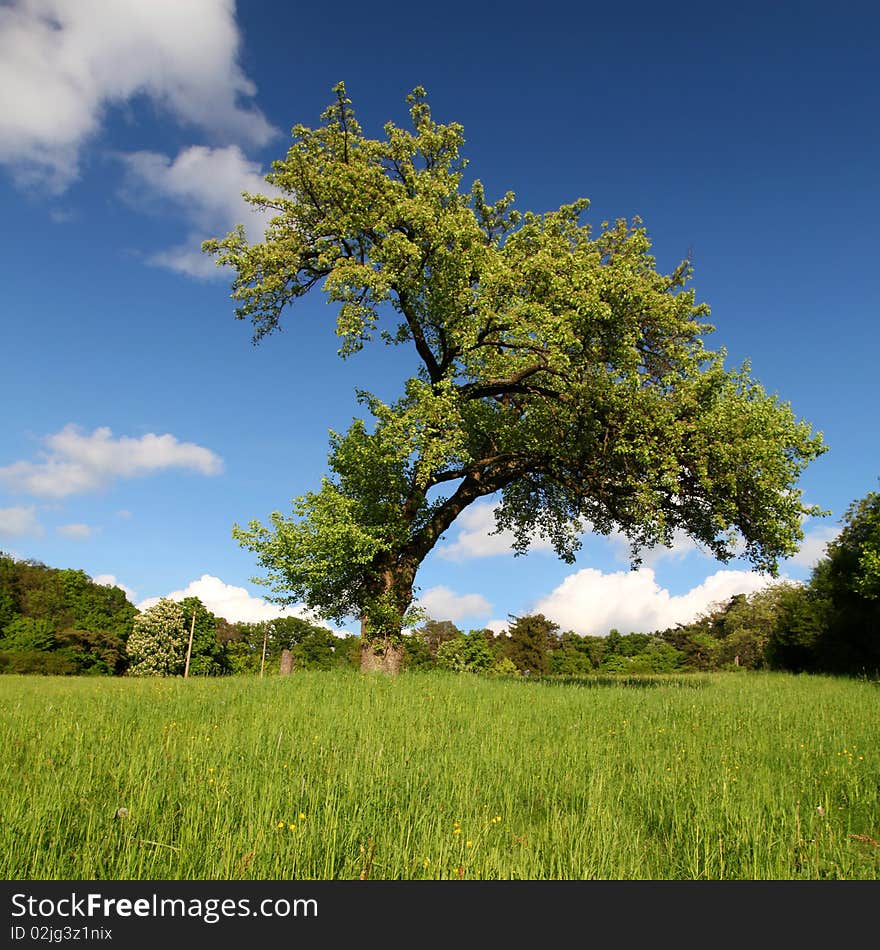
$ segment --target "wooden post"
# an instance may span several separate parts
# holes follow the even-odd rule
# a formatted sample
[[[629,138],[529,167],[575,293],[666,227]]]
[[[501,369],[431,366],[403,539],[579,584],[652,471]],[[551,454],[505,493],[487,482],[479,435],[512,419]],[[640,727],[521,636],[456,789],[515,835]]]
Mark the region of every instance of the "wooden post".
[[[269,627],[268,621],[267,621],[264,631],[260,672],[260,678],[263,678],[265,665]]]
[[[195,616],[195,608],[192,617],[185,667],[184,678],[188,678],[190,663],[194,632]]]

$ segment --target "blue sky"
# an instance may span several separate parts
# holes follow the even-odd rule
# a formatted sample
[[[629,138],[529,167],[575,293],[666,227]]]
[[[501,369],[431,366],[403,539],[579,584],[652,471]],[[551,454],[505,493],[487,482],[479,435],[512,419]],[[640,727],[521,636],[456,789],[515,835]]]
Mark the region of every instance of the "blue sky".
[[[380,134],[384,121],[406,122],[405,96],[416,84],[426,86],[436,118],[464,124],[469,172],[482,179],[490,199],[513,189],[520,209],[549,210],[583,195],[592,199],[589,221],[641,215],[663,271],[692,254],[697,296],[712,307],[713,347],[727,347],[730,366],[750,358],[755,376],[824,434],[829,450],[802,477],[806,499],[832,512],[808,523],[801,554],[780,566],[785,577],[804,579],[851,501],[877,488],[880,387],[875,367],[880,285],[876,221],[880,215],[878,110],[880,15],[872,4],[567,4],[333,5],[221,0],[17,0],[0,4],[0,212],[4,221],[1,374],[7,411],[0,416],[0,550],[124,585],[135,604],[187,590],[232,620],[268,617],[253,555],[232,541],[231,526],[289,508],[291,498],[317,486],[326,462],[328,428],[344,429],[357,411],[355,387],[391,396],[414,365],[405,351],[376,348],[341,362],[330,309],[318,291],[287,314],[286,330],[253,347],[248,324],[234,320],[228,280],[197,248],[241,220],[257,235],[260,225],[240,202],[241,190],[258,190],[270,162],[286,152],[293,123],[316,124],[336,82],[343,79],[367,134]],[[710,603],[765,583],[742,563],[721,564],[686,542],[648,556],[642,570],[630,573],[623,544],[589,536],[574,566],[541,549],[514,559],[501,538],[491,536],[491,503],[470,508],[424,564],[418,580],[428,612],[469,629],[537,609],[581,634],[656,628],[689,619]]]

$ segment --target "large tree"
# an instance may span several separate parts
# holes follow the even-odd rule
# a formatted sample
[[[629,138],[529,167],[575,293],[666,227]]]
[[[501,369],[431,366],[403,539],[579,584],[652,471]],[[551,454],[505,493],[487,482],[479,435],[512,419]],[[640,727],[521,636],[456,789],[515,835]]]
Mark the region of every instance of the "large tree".
[[[634,564],[642,547],[667,543],[682,528],[724,561],[739,552],[770,572],[798,547],[805,508],[796,482],[805,465],[823,451],[822,438],[750,377],[749,368],[725,369],[723,352],[706,349],[708,307],[687,287],[692,267],[687,259],[668,274],[659,273],[641,221],[604,223],[596,234],[582,219],[586,198],[545,213],[516,211],[512,192],[490,203],[479,179],[466,186],[462,126],[434,121],[423,88],[409,95],[411,129],[386,123],[382,139],[365,136],[341,83],[318,128],[296,125],[287,158],[274,162],[267,179],[277,194],[246,196],[271,216],[262,241],[249,244],[241,227],[203,248],[235,272],[232,288],[238,318],[252,320],[255,342],[280,327],[284,310],[318,284],[336,306],[341,356],[350,357],[375,338],[412,348],[415,367],[394,403],[360,390],[364,412],[344,434],[331,433],[330,472],[319,489],[296,498],[292,518],[275,511],[268,522],[233,528],[236,539],[256,553],[279,602],[302,601],[330,620],[359,615],[364,636],[363,668],[397,669],[401,654],[400,635],[421,563],[462,511],[480,497],[498,495],[497,527],[512,529],[520,552],[537,533],[550,539],[561,559],[572,562],[582,530],[622,531],[632,543]]]
[[[809,591],[812,610],[821,620],[821,630],[812,644],[817,667],[826,671],[876,676],[880,671],[880,492],[872,491],[851,504],[844,515],[842,531],[826,548],[826,555],[813,570]]]

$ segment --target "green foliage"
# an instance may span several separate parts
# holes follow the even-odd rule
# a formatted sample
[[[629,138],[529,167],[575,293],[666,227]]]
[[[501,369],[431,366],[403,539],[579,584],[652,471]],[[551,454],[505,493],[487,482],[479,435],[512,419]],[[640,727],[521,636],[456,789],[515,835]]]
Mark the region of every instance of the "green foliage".
[[[448,620],[438,621],[429,618],[417,629],[416,634],[426,645],[432,657],[436,656],[437,651],[441,644],[449,640],[462,636],[463,632],[452,622]]]
[[[571,631],[567,631],[561,635],[558,646],[550,655],[550,673],[561,675],[576,675],[589,673],[598,668],[604,651],[605,637],[586,637],[580,636]]]
[[[3,580],[2,559],[0,559],[0,632],[2,632],[7,625],[17,614],[16,603],[9,589],[2,586]]]
[[[476,630],[451,639],[444,640],[436,650],[436,664],[438,668],[460,672],[487,673],[495,666],[495,658],[488,642],[482,631]]]
[[[625,533],[636,561],[643,546],[669,542],[681,528],[724,561],[741,549],[757,567],[771,571],[798,547],[803,516],[817,510],[804,504],[796,483],[804,467],[825,449],[820,436],[750,376],[749,367],[726,369],[724,351],[706,349],[708,307],[695,298],[687,259],[668,274],[659,273],[641,220],[603,223],[597,232],[581,219],[589,203],[582,197],[545,214],[517,211],[510,193],[491,203],[479,179],[464,190],[463,128],[434,121],[423,88],[410,95],[410,128],[385,124],[383,139],[365,136],[341,82],[318,128],[295,125],[291,148],[266,177],[282,196],[248,195],[250,203],[273,214],[262,242],[248,245],[242,227],[203,248],[234,271],[232,290],[238,318],[251,320],[256,341],[279,328],[284,309],[319,284],[334,305],[341,355],[347,358],[375,339],[412,348],[415,368],[392,403],[359,391],[364,413],[344,434],[331,433],[329,473],[318,490],[296,498],[291,518],[274,511],[268,522],[234,527],[234,538],[256,554],[274,598],[283,603],[301,601],[330,620],[360,616],[368,639],[398,640],[412,602],[418,566],[465,507],[484,496],[499,493],[498,527],[512,530],[518,552],[537,534],[549,538],[561,559],[573,560],[582,528]]]
[[[814,569],[810,585],[814,599],[824,607],[824,622],[822,632],[815,638],[816,668],[836,672],[873,675],[880,672],[880,493],[870,491],[864,498],[854,501],[847,510],[841,532],[827,547],[826,556]]]
[[[73,675],[80,672],[74,659],[60,651],[21,651],[17,650],[9,652],[0,651],[0,673],[35,675],[60,676]]]
[[[5,626],[0,644],[0,650],[15,652],[46,651],[50,650],[55,646],[56,640],[53,625],[50,620],[40,617],[23,616],[19,615]]]
[[[488,671],[489,676],[506,677],[518,677],[520,673],[513,661],[507,657],[503,657],[497,658]]]
[[[337,649],[342,645],[339,639],[328,629],[319,627],[300,639],[293,649],[295,668],[303,670],[328,670],[338,665],[335,654]]]
[[[221,675],[231,670],[226,654],[226,650],[217,635],[217,618],[195,597],[189,597],[180,602],[183,613],[187,645],[193,617],[195,617],[189,672],[189,676],[210,675]]]
[[[548,620],[542,613],[520,617],[512,617],[513,623],[509,626],[507,639],[503,652],[514,664],[521,673],[542,674],[550,670],[550,653],[558,644],[557,635],[558,625]]]
[[[650,673],[674,673],[682,668],[684,659],[683,654],[672,646],[655,637],[651,637],[640,652],[631,657],[628,672],[635,674]]]
[[[817,656],[817,645],[827,625],[827,610],[825,604],[809,586],[789,585],[780,588],[774,604],[775,608],[771,632],[767,640],[765,653],[766,663],[769,668],[797,672],[816,670],[820,667]]]
[[[96,584],[81,570],[50,568],[35,561],[22,561],[0,554],[0,649],[14,657],[4,664],[6,671],[31,672],[109,674],[121,672],[125,666],[125,644],[137,612],[120,588]],[[51,653],[53,658],[39,657],[40,653]]]
[[[264,637],[266,646],[265,670],[270,673],[276,673],[283,650],[290,650],[294,656],[295,670],[322,669],[351,665],[350,653],[352,637],[338,637],[325,627],[318,625],[300,617],[288,616],[253,624],[244,624],[231,625],[225,636],[228,662],[233,672],[258,672],[262,664]]]
[[[426,670],[435,667],[435,654],[431,653],[431,648],[424,638],[415,633],[404,637],[403,641],[405,649],[403,667],[410,670]]]
[[[842,532],[828,545],[828,556],[832,566],[831,571],[832,577],[848,587],[855,594],[869,600],[877,600],[880,596],[880,493],[870,491],[865,498],[853,502],[846,512]]]

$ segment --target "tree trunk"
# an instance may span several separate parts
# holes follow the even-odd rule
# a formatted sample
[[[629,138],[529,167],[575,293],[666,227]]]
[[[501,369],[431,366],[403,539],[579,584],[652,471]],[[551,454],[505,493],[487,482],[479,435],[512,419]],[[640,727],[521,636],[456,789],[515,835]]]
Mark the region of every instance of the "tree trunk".
[[[393,606],[390,611],[384,609],[372,614],[369,608],[365,609],[361,617],[361,661],[360,668],[362,672],[380,672],[395,676],[401,671],[405,652],[401,637],[403,619],[412,602],[414,577],[417,565],[408,561],[403,564],[389,564],[377,564],[374,597],[379,601],[391,602]]]
[[[362,672],[378,672],[395,675],[401,671],[405,648],[402,643],[393,643],[387,640],[374,640],[364,640],[361,650],[361,664],[360,668]]]

